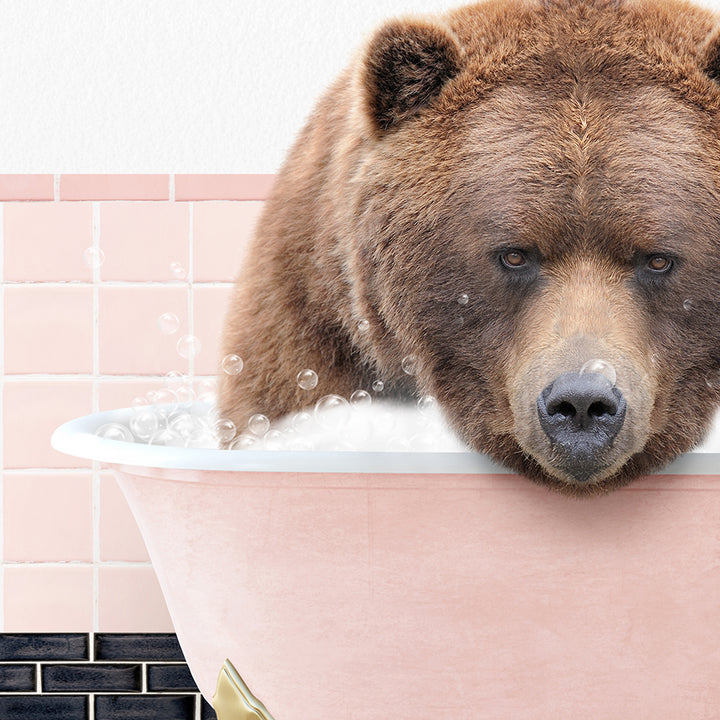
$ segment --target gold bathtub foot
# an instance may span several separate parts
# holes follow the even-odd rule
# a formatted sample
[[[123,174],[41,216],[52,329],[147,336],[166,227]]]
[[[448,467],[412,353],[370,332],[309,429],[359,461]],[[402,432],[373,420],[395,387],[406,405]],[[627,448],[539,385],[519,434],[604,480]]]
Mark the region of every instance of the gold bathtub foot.
[[[213,697],[213,706],[219,720],[274,720],[265,707],[250,691],[230,661],[226,660],[219,674],[215,693]]]

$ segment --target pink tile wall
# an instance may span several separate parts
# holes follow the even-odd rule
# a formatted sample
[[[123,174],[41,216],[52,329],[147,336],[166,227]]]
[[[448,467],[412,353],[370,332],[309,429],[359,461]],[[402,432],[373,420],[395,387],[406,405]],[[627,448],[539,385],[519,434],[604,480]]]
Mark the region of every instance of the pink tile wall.
[[[0,357],[0,515],[4,524],[0,538],[0,630],[23,632],[67,631],[166,632],[173,628],[136,522],[112,475],[87,461],[59,454],[48,445],[53,429],[69,418],[131,404],[133,399],[163,385],[163,376],[172,369],[192,376],[198,384],[214,375],[218,360],[220,330],[233,281],[274,175],[155,175],[0,175],[0,327],[3,351]],[[177,340],[184,334],[196,334],[203,346],[198,356],[189,360],[177,354]],[[157,318],[168,311],[178,316],[179,328],[174,334],[161,333]]]

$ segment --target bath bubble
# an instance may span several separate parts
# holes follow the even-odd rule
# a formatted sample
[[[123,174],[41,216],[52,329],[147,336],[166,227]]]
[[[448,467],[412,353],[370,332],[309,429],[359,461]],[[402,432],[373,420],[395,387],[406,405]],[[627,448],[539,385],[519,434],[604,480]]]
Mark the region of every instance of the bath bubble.
[[[119,423],[106,423],[98,428],[95,434],[99,437],[107,439],[125,442],[134,442],[133,434],[128,427]]]
[[[186,412],[176,412],[168,418],[168,427],[180,436],[186,439],[197,427],[196,422],[190,414]]]
[[[130,428],[135,436],[140,440],[146,441],[150,439],[153,434],[159,429],[159,419],[155,412],[149,407],[137,409],[130,421]]]
[[[141,396],[137,396],[132,399],[131,406],[134,408],[139,408],[143,406],[148,406],[148,398]]]
[[[403,371],[407,374],[412,376],[416,374],[418,367],[418,361],[416,356],[412,354],[406,356],[402,359],[401,366]]]
[[[172,274],[176,279],[183,280],[187,278],[187,272],[181,263],[177,261],[170,262],[170,269]]]
[[[190,335],[183,335],[178,340],[176,346],[178,354],[182,357],[188,359],[197,356],[201,350],[201,342],[196,336]]]
[[[270,450],[280,450],[284,449],[284,434],[280,431],[276,429],[271,429],[262,438],[263,449]]]
[[[695,306],[692,300],[688,298],[683,301],[683,309],[686,311],[690,312],[694,310]]]
[[[369,330],[370,324],[368,320],[366,319],[362,319],[357,323],[357,328],[361,333],[365,333]]]
[[[372,402],[372,398],[370,394],[366,391],[362,389],[358,389],[353,392],[350,397],[350,404],[354,407],[360,407],[370,405]]]
[[[180,323],[178,316],[170,312],[160,314],[157,321],[158,327],[161,333],[167,335],[172,335],[179,329]]]
[[[417,406],[421,413],[425,413],[426,414],[434,411],[437,407],[437,401],[435,397],[431,395],[427,395],[420,398],[417,402]]]
[[[233,376],[240,374],[243,369],[244,364],[242,358],[235,354],[228,354],[223,358],[221,366],[224,373]]]
[[[465,293],[461,293],[458,297],[457,299],[457,303],[464,306],[468,304],[469,300],[469,296]]]
[[[336,428],[344,426],[349,418],[351,407],[347,400],[339,395],[330,394],[322,397],[315,403],[314,414],[315,418],[319,425],[326,428]]]
[[[231,450],[246,450],[251,448],[260,442],[260,438],[254,435],[244,433],[235,438],[228,448]]]
[[[259,413],[251,416],[248,421],[248,428],[250,432],[259,437],[263,437],[269,429],[270,425],[269,419],[264,415]]]
[[[169,388],[161,388],[153,392],[153,404],[177,403],[177,396],[175,392]]]
[[[309,428],[313,425],[313,418],[311,414],[305,411],[301,411],[296,413],[292,416],[291,423],[292,428],[299,433]]]
[[[217,449],[218,445],[217,440],[214,435],[209,429],[202,427],[196,429],[185,439],[184,446],[190,448]]]
[[[613,386],[616,382],[616,372],[611,363],[601,359],[592,359],[584,363],[579,372],[579,374],[590,373],[595,373],[603,375],[610,381]]]
[[[215,434],[218,440],[223,443],[227,443],[235,437],[236,433],[236,426],[230,419],[224,418],[220,418],[214,423],[213,428]]]
[[[105,257],[104,251],[100,248],[95,248],[91,246],[84,250],[83,257],[85,264],[89,267],[94,269],[100,267],[104,263]]]
[[[311,369],[304,369],[297,374],[297,383],[299,387],[305,390],[310,390],[315,388],[318,383],[318,377],[316,372]]]
[[[464,318],[461,315],[456,317],[455,324],[459,327],[463,327],[465,322]]]
[[[148,444],[154,446],[181,447],[185,447],[185,439],[180,434],[169,428],[161,428],[149,438]]]

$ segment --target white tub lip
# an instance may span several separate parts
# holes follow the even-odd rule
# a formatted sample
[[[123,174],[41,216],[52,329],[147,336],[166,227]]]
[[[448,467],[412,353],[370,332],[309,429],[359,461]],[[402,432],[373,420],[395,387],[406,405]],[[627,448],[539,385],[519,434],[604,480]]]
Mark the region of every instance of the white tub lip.
[[[235,472],[298,473],[343,473],[462,474],[516,474],[515,472],[496,463],[484,454],[469,452],[349,452],[224,450],[192,448],[173,448],[105,439],[95,435],[96,430],[105,423],[116,422],[128,424],[133,408],[121,408],[91,414],[67,421],[53,432],[51,442],[52,448],[68,455],[114,465],[181,470]],[[665,467],[652,473],[666,475],[720,475],[720,453],[708,452],[690,452],[681,456]],[[194,403],[200,407],[209,407],[208,403]]]

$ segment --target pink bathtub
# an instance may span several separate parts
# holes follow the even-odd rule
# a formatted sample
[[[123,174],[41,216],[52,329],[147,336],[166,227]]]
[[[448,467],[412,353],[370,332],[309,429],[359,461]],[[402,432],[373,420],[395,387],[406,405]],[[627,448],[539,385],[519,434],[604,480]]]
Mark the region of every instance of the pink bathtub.
[[[98,460],[114,470],[142,530],[187,660],[204,697],[211,700],[222,664],[227,657],[268,712],[235,716],[283,720],[425,720],[694,719],[720,716],[720,454],[690,452],[663,472],[603,498],[577,502],[554,494],[493,465],[487,458],[473,454],[393,453],[239,452],[151,447],[100,439],[93,432],[105,422],[128,420],[129,409],[77,419],[56,430],[53,447],[70,454]]]

